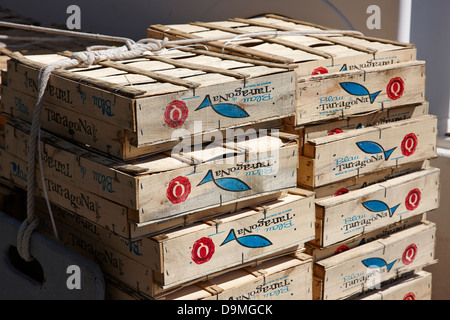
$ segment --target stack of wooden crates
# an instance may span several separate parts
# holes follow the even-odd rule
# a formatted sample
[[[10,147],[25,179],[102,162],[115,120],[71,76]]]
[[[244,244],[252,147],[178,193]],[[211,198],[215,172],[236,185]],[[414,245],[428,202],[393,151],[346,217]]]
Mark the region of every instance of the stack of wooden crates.
[[[429,167],[427,160],[436,155],[436,117],[429,115],[425,94],[425,63],[417,60],[415,46],[337,32],[332,35],[244,36],[232,42],[214,41],[193,47],[169,46],[160,53],[124,61],[106,61],[94,66],[52,72],[41,116],[41,156],[45,182],[42,186],[37,166],[36,211],[42,218],[41,232],[54,236],[43,197],[45,187],[55,216],[61,242],[98,262],[107,280],[107,295],[113,299],[363,299],[368,291],[383,299],[392,290],[387,287],[415,288],[400,298],[430,298],[430,275],[420,269],[434,261],[434,225],[426,220],[425,213],[439,206],[439,170]],[[13,56],[2,76],[2,112],[9,117],[5,127],[5,142],[1,154],[0,175],[18,186],[26,187],[27,149],[39,71],[48,64],[71,55],[69,51],[57,55]],[[258,18],[149,27],[147,37],[177,39],[276,31],[322,30],[326,28],[271,15]],[[417,281],[428,281],[426,286],[416,285]]]
[[[312,295],[312,258],[304,253],[306,242],[314,239],[314,193],[296,188],[298,160],[298,136],[280,131],[283,119],[295,114],[295,72],[283,65],[269,64],[251,59],[236,59],[232,56],[217,58],[194,51],[166,50],[157,55],[149,55],[123,61],[105,61],[91,67],[54,71],[49,80],[41,113],[40,154],[42,167],[37,164],[35,213],[42,218],[41,232],[55,237],[45,201],[46,191],[56,223],[59,240],[68,247],[95,260],[103,270],[108,284],[107,295],[111,298],[173,299],[188,296],[205,299],[274,298],[310,299]],[[2,78],[2,111],[7,118],[4,148],[0,149],[1,176],[24,189],[27,184],[28,150],[38,77],[42,68],[53,62],[68,59],[69,51],[59,54],[29,55],[12,54]]]
[[[267,15],[256,18],[206,23],[198,22],[181,25],[154,25],[148,28],[148,37],[173,39],[190,38],[205,38],[223,35],[236,36],[236,41],[217,41],[209,44],[209,50],[256,58],[291,66],[296,73],[296,115],[284,121],[283,131],[299,135],[299,152],[298,187],[315,192],[316,216],[315,239],[307,243],[307,253],[313,257],[314,265],[313,299],[431,299],[431,275],[421,269],[434,262],[435,225],[426,220],[426,213],[439,207],[439,170],[429,166],[429,159],[436,157],[437,119],[428,113],[428,103],[425,97],[425,62],[416,60],[416,50],[413,45],[351,34],[303,35],[292,35],[296,31],[330,31],[331,29],[274,15]],[[275,31],[286,33],[275,37],[263,33]],[[261,33],[252,37],[243,37],[249,33]]]

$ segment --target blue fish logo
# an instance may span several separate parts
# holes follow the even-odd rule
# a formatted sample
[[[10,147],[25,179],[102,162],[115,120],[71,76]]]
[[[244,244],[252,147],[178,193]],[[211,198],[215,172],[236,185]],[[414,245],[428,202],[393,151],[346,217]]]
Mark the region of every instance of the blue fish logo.
[[[216,186],[227,191],[231,191],[236,192],[251,190],[251,188],[244,182],[239,179],[235,178],[228,177],[217,179],[213,178],[212,170],[209,170],[207,174],[203,179],[197,186],[199,186],[205,183],[212,181],[214,182]]]
[[[367,258],[369,259],[362,260],[362,262],[366,267],[371,268],[381,268],[385,266],[387,267],[387,272],[389,272],[390,271],[397,260],[397,259],[392,262],[388,264],[384,259],[380,258]]]
[[[386,151],[384,149],[382,146],[375,142],[369,141],[364,141],[360,142],[357,142],[356,144],[360,150],[361,149],[364,152],[370,154],[374,154],[383,153],[386,161],[387,160],[388,160],[392,153],[396,148],[396,147]]]
[[[220,104],[212,104],[209,94],[208,96],[207,94],[203,101],[200,105],[195,111],[208,107],[212,107],[213,110],[217,113],[225,117],[232,118],[243,118],[251,116],[241,107],[237,105],[233,104],[222,103]]]
[[[368,95],[370,99],[370,103],[372,104],[381,91],[381,90],[377,92],[371,94],[365,87],[357,83],[351,82],[343,82],[345,83],[340,83],[340,85],[347,93],[358,96],[364,96]]]
[[[266,238],[262,236],[258,235],[249,235],[243,236],[238,238],[235,233],[234,229],[231,229],[229,233],[226,238],[221,245],[221,246],[234,240],[240,244],[242,246],[250,248],[260,248],[272,245],[272,242]]]
[[[391,208],[385,203],[381,201],[375,200],[368,200],[370,201],[363,202],[362,205],[367,209],[370,211],[375,212],[379,212],[388,211],[389,213],[389,217],[392,217],[394,213],[400,205],[400,204],[397,205]]]

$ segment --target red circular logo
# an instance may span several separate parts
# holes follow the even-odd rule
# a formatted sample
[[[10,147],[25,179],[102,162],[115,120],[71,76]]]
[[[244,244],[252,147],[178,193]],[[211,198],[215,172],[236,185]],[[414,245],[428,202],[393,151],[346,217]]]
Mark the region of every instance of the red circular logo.
[[[419,206],[421,198],[421,194],[420,190],[416,188],[416,189],[411,190],[408,194],[405,200],[405,205],[408,210],[411,211],[415,209]]]
[[[204,237],[194,242],[191,253],[191,257],[193,261],[197,264],[202,264],[209,261],[213,255],[215,251],[215,246],[211,238]]]
[[[403,298],[403,300],[416,300],[416,297],[414,293],[412,292],[410,292],[406,294]]]
[[[336,128],[332,130],[328,133],[328,135],[332,135],[340,133],[341,133],[345,132],[340,128]]]
[[[404,90],[404,83],[402,79],[403,78],[397,77],[392,79],[391,79],[387,86],[387,93],[388,97],[392,100],[396,100],[400,98],[403,94]]]
[[[339,191],[338,189],[334,195],[335,196],[337,196],[345,194],[349,192],[350,191],[346,188],[340,188]]]
[[[342,245],[336,249],[334,253],[334,255],[341,253],[345,251],[349,250],[348,246],[344,245]]]
[[[191,190],[191,185],[187,177],[185,177],[180,176],[171,180],[169,183],[166,193],[167,198],[173,203],[176,204],[182,202],[184,202],[187,198]]]
[[[319,67],[315,69],[314,69],[312,73],[310,74],[312,75],[327,74],[328,72],[329,71],[325,68],[323,67]]]
[[[173,101],[165,108],[164,117],[165,122],[169,127],[174,128],[178,127],[184,124],[185,121],[188,116],[188,109],[186,105],[183,101],[182,101],[177,100]]]
[[[414,260],[416,256],[417,252],[417,246],[414,244],[410,244],[405,250],[402,256],[402,260],[403,264],[407,265],[411,264]]]
[[[403,155],[408,156],[412,155],[415,151],[417,147],[418,143],[418,139],[416,135],[414,133],[410,133],[406,135],[405,136],[401,144],[401,150]]]

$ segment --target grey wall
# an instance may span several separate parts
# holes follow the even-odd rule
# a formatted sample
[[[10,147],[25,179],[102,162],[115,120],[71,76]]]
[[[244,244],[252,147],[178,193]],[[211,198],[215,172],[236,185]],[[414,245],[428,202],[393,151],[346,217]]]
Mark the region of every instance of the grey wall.
[[[67,7],[72,4],[80,6],[81,12],[81,26],[83,31],[120,36],[126,36],[136,40],[145,37],[145,30],[151,24],[173,24],[197,21],[216,21],[236,17],[244,18],[267,13],[275,13],[331,27],[345,29],[349,28],[341,16],[322,0],[177,0],[158,1],[154,0],[111,0],[107,1],[93,0],[42,0],[38,1],[22,0],[0,0],[0,6],[11,10],[38,21],[44,26],[54,23],[65,25],[69,16],[66,12]],[[367,35],[391,39],[395,39],[397,30],[398,0],[329,0],[336,8],[342,12],[355,28]],[[369,16],[366,12],[368,6],[374,4],[381,6],[381,30],[369,30],[366,26],[366,21]]]
[[[413,0],[412,8],[411,29],[411,42],[417,45],[418,53],[418,59],[426,60],[426,73],[427,79],[426,96],[430,104],[430,113],[437,115],[439,118],[439,131],[440,135],[450,131],[449,120],[450,115],[449,111],[450,105],[450,64],[449,60],[450,44],[450,1],[446,0]]]

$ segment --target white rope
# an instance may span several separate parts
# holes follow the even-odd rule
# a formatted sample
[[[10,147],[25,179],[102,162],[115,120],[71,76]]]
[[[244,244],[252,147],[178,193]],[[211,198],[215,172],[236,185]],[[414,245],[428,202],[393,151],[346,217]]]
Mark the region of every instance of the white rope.
[[[200,38],[170,41],[166,38],[162,40],[152,39],[144,39],[134,42],[133,40],[125,39],[125,45],[118,47],[96,46],[88,48],[86,51],[73,53],[70,59],[58,61],[47,65],[40,73],[38,81],[38,94],[31,127],[29,140],[27,186],[27,217],[19,229],[17,239],[18,251],[22,258],[28,261],[34,260],[29,251],[29,242],[32,233],[39,223],[38,218],[34,216],[34,209],[35,205],[34,196],[35,181],[36,149],[38,143],[40,143],[40,120],[43,98],[51,72],[57,69],[67,69],[77,67],[87,67],[97,64],[102,61],[111,60],[125,60],[140,57],[146,52],[158,53],[168,45],[172,44],[184,46],[221,40],[229,40],[224,44],[224,48],[231,42],[243,37],[291,35],[334,34],[346,33],[359,34],[359,32],[351,31],[340,31],[336,30],[330,31],[315,31],[280,31],[251,33],[239,35],[232,35],[204,38]],[[55,227],[45,184],[44,171],[40,162],[40,168],[42,185],[52,221],[55,234],[57,238],[57,232]],[[41,151],[39,146],[38,151],[39,161],[41,161]]]

